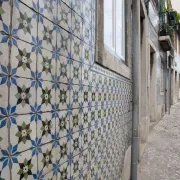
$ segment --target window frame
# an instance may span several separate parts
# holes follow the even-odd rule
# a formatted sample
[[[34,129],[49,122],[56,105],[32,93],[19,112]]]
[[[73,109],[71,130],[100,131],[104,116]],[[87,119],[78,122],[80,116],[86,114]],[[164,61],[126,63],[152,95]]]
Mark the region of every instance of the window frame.
[[[124,26],[125,31],[124,32],[125,36],[124,41],[124,60],[123,60],[120,58],[108,48],[105,46],[104,39],[104,0],[96,0],[96,45],[95,62],[107,68],[112,71],[117,73],[129,79],[133,78],[132,77],[131,72],[131,65],[132,65],[130,60],[131,58],[131,51],[130,53],[128,52],[127,54],[127,49],[131,50],[130,42],[128,47],[127,41],[128,42],[131,41],[131,36],[127,36],[132,32],[127,32],[130,31],[130,27],[128,28],[127,29],[128,25],[133,25],[128,22],[132,20],[132,14],[130,10],[131,4],[128,4],[128,1],[124,0],[124,7],[125,5],[124,12],[125,10],[124,17]],[[130,18],[126,18],[128,17],[128,14]]]

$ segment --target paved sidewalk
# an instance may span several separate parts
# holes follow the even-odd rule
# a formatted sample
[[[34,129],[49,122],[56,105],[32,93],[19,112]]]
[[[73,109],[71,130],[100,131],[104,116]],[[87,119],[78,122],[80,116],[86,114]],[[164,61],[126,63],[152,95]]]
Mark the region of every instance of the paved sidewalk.
[[[141,180],[180,180],[180,103],[177,103],[177,104],[173,106],[171,111],[171,115],[166,115],[156,126],[150,136],[146,147],[141,161],[140,168],[140,174]]]

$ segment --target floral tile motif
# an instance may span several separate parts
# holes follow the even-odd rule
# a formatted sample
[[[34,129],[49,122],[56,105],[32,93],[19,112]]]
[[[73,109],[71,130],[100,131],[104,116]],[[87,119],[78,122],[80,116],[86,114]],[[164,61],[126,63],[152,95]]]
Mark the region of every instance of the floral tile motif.
[[[83,113],[81,114],[82,118],[81,116],[82,120],[83,128],[88,128],[89,124],[90,126],[91,120],[91,116],[92,108],[88,108],[90,107],[86,108],[83,108]]]
[[[83,107],[88,107],[90,104],[91,107],[91,104],[89,103],[91,103],[90,99],[91,97],[91,93],[92,87],[88,86],[84,86],[82,94],[82,97]]]
[[[0,100],[1,104],[0,102],[0,108],[6,109],[8,106],[8,94],[9,96],[8,89],[8,85],[4,83],[2,84],[0,84]],[[2,81],[0,77],[1,83]],[[0,115],[1,117],[1,113],[0,111]],[[0,69],[1,71],[1,67]]]
[[[32,140],[33,142],[36,138],[36,123],[35,121],[31,121],[31,115],[20,115],[16,117],[15,116],[14,121],[11,121],[10,132],[10,142],[12,146],[17,146],[17,152],[21,152],[30,149],[32,146]]]
[[[86,43],[90,45],[91,45],[92,41],[92,29],[90,25],[86,22],[84,22],[83,25],[83,38]]]
[[[82,58],[82,52],[83,42],[79,39],[74,36],[73,35],[71,46],[71,51],[72,59],[76,60],[80,62],[81,62]]]
[[[82,55],[83,59],[83,62],[88,65],[91,65],[92,61],[92,55],[91,48],[88,44],[84,43],[83,47],[83,51]]]
[[[70,114],[70,128],[72,129],[73,133],[74,133],[81,130],[82,126],[82,118],[81,113],[79,109],[74,109],[72,112],[71,116]]]
[[[81,83],[82,77],[81,79],[82,74],[82,70],[81,63],[80,63],[76,61],[72,61],[71,70],[71,77],[73,84],[77,84],[80,85]]]
[[[85,65],[87,64],[82,64],[82,84],[84,85],[88,85],[86,86],[90,85],[90,84],[92,80],[92,75],[91,66]]]
[[[17,46],[13,45],[12,47],[11,54],[11,65],[12,69],[14,69],[16,73],[15,72],[15,76],[20,77],[28,78],[32,78],[32,75],[33,73],[35,77],[36,71],[36,54],[33,50],[33,46],[31,44],[24,42],[20,40],[17,40]]]
[[[10,170],[9,166],[3,167],[3,163],[4,164],[1,158],[0,159],[0,179],[4,180],[9,179],[10,179]]]
[[[31,111],[31,107],[34,107],[35,105],[36,95],[36,91],[35,86],[32,80],[23,78],[15,78],[13,82],[10,87],[10,105],[11,107],[14,106],[16,107],[16,113],[19,114],[23,114],[30,113]]]
[[[38,11],[38,0],[19,0],[22,2],[31,8],[32,8],[36,11]]]
[[[20,154],[16,157],[16,162],[15,160],[12,166],[13,167],[11,171],[12,173],[12,178],[13,180],[20,179],[25,179],[29,180],[32,179],[36,179],[37,175],[37,157],[36,155],[32,155],[32,152],[31,149]]]
[[[54,136],[55,136],[55,129],[56,121],[54,116],[53,118],[53,114],[49,112],[50,113],[42,113],[38,115],[37,122],[37,135],[38,139],[41,139],[41,143],[43,144],[48,143],[52,141]]]
[[[56,148],[52,146],[52,143],[48,143],[50,144],[43,145],[41,148],[40,152],[38,154],[38,170],[43,172],[41,173],[44,175],[52,171],[53,170],[53,166],[56,162]]]
[[[59,111],[58,113],[58,117],[56,117],[56,133],[60,135],[58,135],[60,139],[61,138],[68,136],[67,135],[69,130],[70,124],[69,120],[69,116],[67,112],[68,111]]]
[[[80,16],[82,16],[82,0],[73,0],[72,3],[72,9]]]
[[[78,155],[74,157],[73,158],[71,166],[71,175],[75,180],[76,178],[79,179],[81,178],[81,176],[82,163],[81,160],[80,155]]]
[[[54,50],[56,46],[56,25],[51,22],[45,18],[41,16],[39,16],[38,29],[38,36],[39,44],[41,44],[41,46],[45,49],[49,50],[50,51],[54,51]]]
[[[69,83],[71,70],[71,60],[67,58],[62,56],[58,56],[57,59],[57,71],[56,69],[57,75],[57,82],[66,83],[66,84]]]
[[[58,27],[57,30],[57,50],[60,55],[70,58],[71,56],[71,50],[70,52],[71,46],[71,34],[64,30]]]
[[[42,80],[52,81],[50,80],[52,80],[52,76],[55,76],[56,74],[56,60],[53,56],[52,52],[51,52],[47,50],[43,49],[42,48],[41,53],[38,53],[37,68],[38,73]]]
[[[92,20],[92,8],[90,4],[86,1],[83,1],[83,18],[87,23],[91,24]]]
[[[6,25],[8,28],[10,25],[10,11],[11,13],[10,1],[8,0],[2,0],[4,1],[0,1],[0,31],[3,31],[4,30],[3,25]]]
[[[56,157],[59,163],[59,165],[61,165],[69,160],[70,152],[71,152],[70,141],[69,142],[67,137],[63,137],[65,138],[61,138],[58,142],[58,144],[56,148]]]
[[[72,134],[71,145],[71,152],[73,153],[73,157],[74,156],[78,155],[81,151],[82,147],[82,134],[81,136],[80,132],[77,132]]]
[[[69,93],[68,86],[66,84],[60,83],[59,82],[58,87],[56,90],[56,101],[57,107],[59,110],[63,110],[67,109],[69,105],[69,100],[70,102],[69,97]]]
[[[57,178],[59,180],[63,179],[61,180],[63,180],[67,179],[65,180],[70,180],[71,173],[70,170],[70,166],[67,162],[63,164],[62,164],[59,169],[58,171]]]
[[[57,15],[57,0],[40,0],[39,3],[39,13],[48,19],[52,21],[56,21]]]
[[[70,103],[73,108],[79,108],[80,107],[82,103],[82,99],[81,95],[82,95],[81,87],[77,85],[73,85],[73,89],[70,90]]]
[[[72,33],[79,38],[82,39],[82,18],[74,12],[72,10]]]
[[[90,127],[92,128],[89,129],[90,134],[89,132],[88,135],[89,137],[88,138],[91,144],[94,144],[96,139],[95,138],[95,126],[94,125]]]
[[[37,14],[32,10],[23,4],[17,1],[16,2],[13,11],[12,22],[13,32],[13,36],[17,37],[17,38],[21,39],[30,43],[36,44],[37,32]]]
[[[90,139],[91,140],[89,133],[90,135],[90,130],[91,129],[87,128],[83,130],[82,137],[82,146],[84,151],[86,149],[90,147],[88,146],[92,144],[89,143],[91,143]]]
[[[67,30],[68,31],[72,30],[71,29],[71,10],[65,3],[60,0],[58,2],[58,14],[57,19],[58,25]]]
[[[9,145],[9,141],[8,138],[9,140],[8,128],[8,124],[9,120],[8,122],[9,119],[6,117],[2,118],[1,117],[0,124],[0,150],[7,150]],[[0,160],[2,155],[3,154],[0,154]]]
[[[53,83],[46,81],[42,81],[42,82],[39,87],[38,85],[37,92],[37,102],[38,106],[42,107],[41,108],[42,113],[43,112],[47,111],[51,111],[52,109],[52,105],[55,105],[55,88],[53,84]]]

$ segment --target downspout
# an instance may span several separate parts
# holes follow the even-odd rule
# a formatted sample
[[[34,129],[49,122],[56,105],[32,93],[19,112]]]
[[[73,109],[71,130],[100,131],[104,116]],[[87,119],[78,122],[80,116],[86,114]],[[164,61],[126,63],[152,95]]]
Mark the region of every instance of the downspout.
[[[139,149],[138,131],[139,121],[139,114],[140,102],[139,98],[140,92],[140,73],[139,75],[140,69],[139,65],[140,61],[140,0],[133,0],[132,9],[132,30],[133,28],[132,35],[132,71],[133,91],[133,99],[132,97],[133,103],[132,122],[132,138],[131,157],[131,180],[137,180],[138,169]]]

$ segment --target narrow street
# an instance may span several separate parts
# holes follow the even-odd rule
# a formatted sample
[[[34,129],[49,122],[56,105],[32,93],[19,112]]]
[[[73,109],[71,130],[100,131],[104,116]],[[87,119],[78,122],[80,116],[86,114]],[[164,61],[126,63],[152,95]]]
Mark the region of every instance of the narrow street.
[[[143,180],[180,180],[180,103],[178,103],[173,106],[172,107],[171,111],[171,115],[165,115],[165,116],[162,121],[161,121],[157,124],[152,132],[149,137],[143,156],[141,160],[140,169],[140,179]]]

